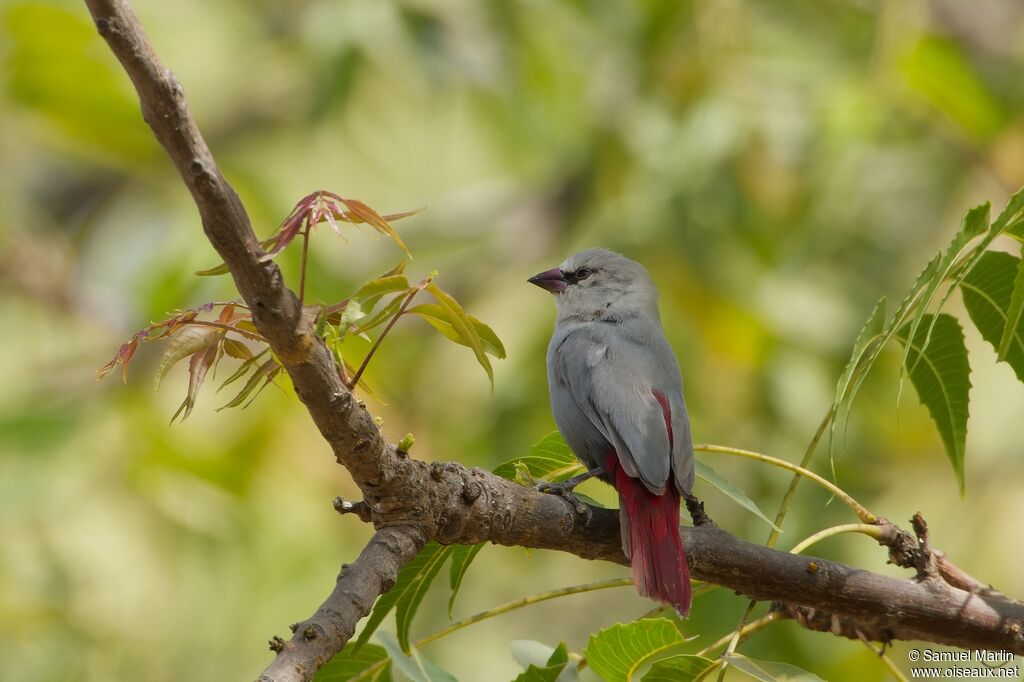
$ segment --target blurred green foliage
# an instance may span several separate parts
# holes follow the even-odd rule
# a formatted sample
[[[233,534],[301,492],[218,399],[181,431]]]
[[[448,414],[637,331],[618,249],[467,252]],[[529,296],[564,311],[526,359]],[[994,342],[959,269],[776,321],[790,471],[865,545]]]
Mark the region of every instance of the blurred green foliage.
[[[797,459],[828,406],[858,329],[880,296],[900,297],[932,253],[949,241],[966,209],[988,199],[997,207],[1024,181],[1024,8],[1011,0],[878,0],[646,0],[624,3],[473,0],[221,1],[135,2],[162,58],[179,76],[218,160],[247,205],[261,237],[269,236],[299,198],[321,187],[363,201],[384,213],[430,204],[428,212],[395,224],[414,255],[410,280],[439,269],[438,283],[499,334],[509,358],[494,364],[495,394],[469,354],[412,317],[397,325],[367,374],[388,437],[416,434],[415,455],[490,467],[518,455],[552,429],[542,357],[555,313],[548,299],[523,281],[586,245],[615,248],[647,264],[662,292],[662,319],[683,368],[696,438]],[[188,423],[167,427],[185,387],[183,371],[171,372],[159,394],[151,392],[160,350],[142,349],[126,385],[93,382],[94,372],[129,334],[171,311],[234,295],[227,278],[195,278],[192,272],[216,263],[186,191],[140,119],[134,93],[77,1],[4,2],[0,4],[0,304],[5,325],[0,418],[0,678],[15,680],[167,680],[185,670],[198,681],[253,677],[270,657],[264,642],[313,610],[368,533],[356,520],[337,518],[329,500],[358,495],[289,391],[268,390],[246,411],[214,413],[220,399],[202,393]],[[966,328],[974,385],[965,459],[968,496],[961,500],[927,411],[906,396],[897,404],[898,350],[888,350],[860,392],[836,467],[841,486],[895,520],[923,511],[935,542],[972,573],[1012,595],[1023,595],[1018,519],[1024,513],[1018,427],[1024,391],[975,330]],[[546,602],[469,628],[429,646],[427,656],[462,679],[511,679],[519,670],[507,647],[512,639],[533,639],[581,651],[592,633],[650,610],[630,589]],[[547,553],[487,547],[463,580],[456,618],[526,594],[625,574],[626,570]],[[784,623],[768,628],[741,648],[750,657],[791,662],[829,680],[883,680],[886,670],[866,648]],[[399,253],[386,239],[333,240],[324,233],[313,248],[306,299],[332,303],[392,265]],[[698,600],[684,631],[706,645],[734,627],[746,602],[718,590]],[[779,544],[789,548],[812,531],[848,518],[824,493],[803,486]],[[789,477],[745,462],[706,460],[770,511]],[[848,535],[814,548],[823,555],[894,574],[875,544]],[[764,524],[704,487],[715,520],[740,535],[764,541]],[[448,623],[444,585],[426,594],[411,635],[416,640]],[[612,504],[608,489],[589,482],[583,492]],[[280,258],[291,278],[299,272],[297,252]],[[892,657],[905,666],[904,645]]]

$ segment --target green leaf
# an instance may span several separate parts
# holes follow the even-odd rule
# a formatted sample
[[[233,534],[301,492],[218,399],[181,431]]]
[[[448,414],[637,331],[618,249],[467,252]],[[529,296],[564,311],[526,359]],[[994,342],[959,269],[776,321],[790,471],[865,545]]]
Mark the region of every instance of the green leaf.
[[[948,314],[939,314],[934,321],[926,317],[927,325],[918,329],[916,336],[908,343],[907,325],[898,332],[899,340],[909,347],[906,367],[921,402],[926,406],[936,425],[957,477],[961,495],[965,490],[964,463],[970,380],[970,368],[962,330],[956,319]],[[929,342],[928,328],[933,328]]]
[[[1008,362],[1014,347],[1019,347],[1024,323],[1024,259],[1018,259],[1012,292],[1006,312],[1007,323],[1003,325],[1003,331],[998,346],[998,360]],[[1024,381],[1020,371],[1015,367],[1018,378]]]
[[[994,228],[1001,232],[1005,231],[1009,234],[1014,235],[1019,235],[1024,228],[1024,188],[1021,188],[1010,198],[1007,204],[993,223]]]
[[[381,278],[384,278],[403,274],[407,266],[409,261],[403,257],[395,266],[390,269],[385,273],[381,275]]]
[[[830,423],[829,452],[834,474],[834,446],[837,428],[840,428],[839,441],[845,440],[845,433],[851,406],[862,383],[885,340],[886,298],[882,297],[877,303],[856,338],[850,358],[836,385],[833,404],[834,416]]]
[[[822,679],[811,673],[790,664],[754,659],[735,653],[725,655],[725,661],[733,667],[762,682],[824,682]]]
[[[448,604],[448,618],[452,618],[454,603],[468,568],[480,550],[484,547],[484,542],[473,545],[459,545],[454,547],[452,553],[452,562],[450,568],[450,586],[451,592]]]
[[[880,338],[884,331],[886,318],[885,313],[887,299],[883,296],[877,303],[862,327],[856,338],[850,358],[836,385],[834,401],[838,405],[844,401],[850,388],[856,370],[864,356],[870,353],[872,343]]]
[[[531,663],[527,666],[525,671],[516,677],[513,682],[569,682],[578,679],[575,667],[567,669],[569,662],[568,651],[565,643],[560,643],[558,647],[552,650],[543,665],[536,663]],[[532,643],[544,647],[541,643]]]
[[[493,370],[486,353],[480,336],[459,303],[452,297],[432,282],[426,286],[426,290],[432,294],[444,310],[447,320],[459,335],[472,350],[478,362],[486,372],[493,391]]]
[[[410,287],[408,280],[404,275],[398,274],[397,275],[383,276],[369,281],[362,285],[352,297],[352,300],[357,301],[361,304],[361,308],[365,311],[370,311],[382,297],[388,294],[403,292],[407,292]]]
[[[456,678],[421,656],[416,652],[406,655],[395,640],[394,636],[387,632],[381,632],[378,636],[395,666],[412,682],[457,682]]]
[[[354,326],[357,320],[361,319],[368,313],[363,308],[359,301],[353,298],[348,301],[338,318],[338,323],[335,330],[337,338],[343,338],[350,326]]]
[[[606,682],[630,682],[639,668],[653,657],[681,644],[685,641],[683,637],[672,621],[664,618],[640,620],[625,624],[616,624],[591,636],[585,652],[588,665]]]
[[[217,392],[236,381],[246,374],[252,367],[257,362],[265,355],[270,352],[270,348],[265,348],[257,354],[253,355],[240,364],[234,373],[224,380],[222,384],[218,387]]]
[[[642,678],[643,682],[689,682],[696,679],[707,670],[714,665],[714,661],[700,656],[688,654],[683,654],[656,661],[648,673]]]
[[[225,338],[223,342],[224,352],[229,356],[236,359],[246,360],[251,358],[254,355],[247,345],[238,340],[230,338]]]
[[[443,307],[436,304],[421,304],[410,308],[407,312],[418,315],[449,339],[461,345],[469,346],[449,320]],[[477,333],[486,352],[500,359],[506,358],[506,352],[502,343],[494,331],[487,325],[471,315],[465,315]]]
[[[556,431],[547,435],[532,447],[529,455],[515,458],[504,462],[494,469],[495,474],[510,480],[517,480],[517,465],[524,467],[534,479],[541,479],[551,482],[557,482],[569,478],[582,471],[583,467],[560,433]]]
[[[909,337],[916,338],[920,325],[927,315],[934,325],[937,316],[928,313],[929,306],[940,286],[949,277],[963,250],[974,238],[986,231],[989,227],[990,206],[987,202],[968,211],[963,220],[960,228],[948,246],[942,253],[938,266],[930,280],[926,282],[910,328]],[[961,268],[959,278],[971,270],[995,233],[972,248],[965,265]],[[901,367],[909,368],[913,366],[906,363],[910,348],[905,346]],[[940,311],[951,291],[957,286],[958,280],[948,291],[939,306]],[[933,332],[932,327],[928,326],[928,337]],[[895,321],[894,325],[902,324]]]
[[[251,395],[253,397],[245,404],[246,408],[276,377],[280,372],[282,367],[272,355],[253,372],[239,393],[227,403],[217,409],[217,411],[239,406]]]
[[[406,296],[399,295],[394,297],[383,307],[368,320],[362,318],[357,325],[356,334],[363,334],[389,320],[397,314]]]
[[[782,532],[742,490],[732,484],[709,466],[700,461],[695,461],[695,467],[697,476],[717,489],[738,504],[749,511],[779,532]]]
[[[388,682],[392,681],[391,670],[391,663],[384,648],[375,644],[368,644],[357,651],[354,647],[347,647],[337,654],[321,668],[313,678],[314,682],[344,682],[358,676],[366,674],[368,670],[384,662],[375,672],[362,679],[372,682]]]
[[[515,661],[525,670],[532,665],[541,666],[546,665],[556,651],[555,647],[552,647],[544,643],[535,640],[516,639],[509,641],[509,648]]]
[[[1006,355],[999,358],[1010,364],[1019,379],[1024,383],[1024,318],[1017,312],[1013,327],[1008,327],[1006,323],[1012,304],[1012,296],[1017,293],[1015,281],[1024,284],[1024,267],[1019,259],[1009,254],[998,252],[987,252],[973,271],[967,275],[960,287],[965,306],[972,320],[984,339],[998,350],[1004,337],[1010,341]],[[1021,295],[1024,304],[1024,290]]]
[[[394,585],[390,590],[379,597],[355,645],[357,650],[365,644],[391,610],[395,609],[398,640],[403,651],[409,652],[409,629],[411,621],[427,590],[442,566],[451,554],[454,548],[431,541],[421,551],[400,570]]]
[[[197,271],[194,274],[198,276],[217,276],[227,274],[230,270],[226,263],[222,263],[219,265]]]
[[[869,373],[885,345],[895,336],[896,332],[904,323],[910,312],[920,304],[920,294],[933,279],[938,271],[944,253],[938,252],[919,274],[914,284],[900,303],[889,325],[880,339],[874,342],[868,341],[859,356],[855,350],[851,357],[850,364],[857,358],[857,362],[849,372],[853,380],[852,388],[848,386],[844,388],[845,405],[835,404],[837,411],[841,408],[848,412],[853,400],[863,381]],[[870,339],[870,328],[877,324],[876,315],[884,322],[884,310],[879,311],[880,302],[869,317],[864,328],[869,330],[866,337],[864,329],[858,336],[857,344],[862,338]],[[850,366],[849,362],[843,374],[845,376]],[[840,384],[847,383],[841,379]]]

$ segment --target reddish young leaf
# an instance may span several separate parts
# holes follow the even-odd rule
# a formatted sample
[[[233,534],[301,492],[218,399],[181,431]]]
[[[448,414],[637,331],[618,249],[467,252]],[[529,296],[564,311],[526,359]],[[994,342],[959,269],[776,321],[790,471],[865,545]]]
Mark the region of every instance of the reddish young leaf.
[[[122,379],[126,384],[128,365],[138,346],[140,340],[146,338],[149,332],[148,328],[137,333],[127,342],[121,345],[112,360],[96,371],[96,379],[100,380],[113,370],[119,363],[122,367]]]
[[[235,309],[235,305],[233,302],[224,305],[220,314],[217,321],[223,324],[228,324],[232,321]]]
[[[187,327],[175,336],[169,344],[162,357],[156,373],[155,382],[155,390],[158,390],[163,379],[173,366],[186,357],[195,356],[215,347],[224,335],[224,331],[216,328],[206,327]]]
[[[342,199],[338,197],[349,211],[356,216],[359,220],[353,220],[349,217],[342,218],[352,222],[365,222],[373,227],[383,234],[389,237],[401,248],[409,255],[409,250],[402,239],[386,219],[370,207],[362,202],[354,199]],[[411,211],[405,215],[412,215]]]
[[[214,364],[219,354],[218,348],[214,346],[208,348],[201,352],[193,354],[189,364],[189,385],[186,397],[181,405],[172,417],[171,423],[181,414],[183,420],[188,418],[196,402],[198,393],[209,370]]]

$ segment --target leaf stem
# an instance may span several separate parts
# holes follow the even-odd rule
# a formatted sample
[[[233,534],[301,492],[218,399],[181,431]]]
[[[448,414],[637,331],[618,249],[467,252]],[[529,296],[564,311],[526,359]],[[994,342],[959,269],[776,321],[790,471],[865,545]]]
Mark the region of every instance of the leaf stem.
[[[302,231],[303,245],[301,258],[300,277],[298,299],[299,297],[300,309],[304,302],[304,296],[306,280],[308,253],[309,237],[310,227],[307,221],[307,228]]]
[[[745,639],[772,623],[781,619],[781,614],[776,611],[772,611],[759,619],[748,624],[740,631],[740,638]],[[730,633],[696,653],[697,656],[707,656],[709,653],[730,643],[734,633]]]
[[[383,341],[386,336],[398,320],[405,312],[412,300],[423,289],[420,287],[416,287],[408,293],[399,309],[391,319],[374,342],[369,351],[355,373],[350,380],[348,386],[350,390],[355,388],[373,356]]]
[[[616,578],[597,582],[557,589],[532,595],[503,604],[463,619],[416,642],[414,646],[419,648],[449,634],[476,623],[516,609],[549,600],[570,595],[600,590],[634,585],[632,578]]]
[[[747,605],[737,628],[731,633],[722,638],[728,641],[728,646],[721,659],[722,664],[717,677],[717,682],[722,682],[728,667],[725,657],[735,652],[743,633],[753,624],[747,622],[749,619],[757,602],[751,599]]]
[[[759,453],[730,447],[711,444],[694,445],[694,451],[710,452],[744,457],[769,464],[795,473],[794,481],[798,481],[802,477],[807,478],[813,481],[849,506],[863,523],[868,524],[875,523],[878,517],[871,512],[839,487],[816,473],[787,461]],[[785,509],[781,509],[776,518],[776,526],[780,525],[785,515]],[[788,500],[784,500],[784,505],[788,507]],[[773,536],[777,538],[777,532],[773,530]],[[795,488],[791,483],[790,490]],[[775,543],[770,541],[769,547]],[[819,436],[823,432],[819,429]]]
[[[793,547],[789,552],[793,554],[799,554],[809,547],[823,540],[836,535],[847,533],[861,533],[878,540],[882,540],[884,534],[884,530],[881,526],[869,524],[845,524],[824,529],[810,536]]]
[[[775,521],[775,526],[770,533],[766,546],[774,547],[784,520],[787,515],[798,485],[801,473],[797,472],[792,479],[788,488],[781,502]],[[830,424],[835,415],[835,406],[829,409],[807,447],[799,465],[800,469],[805,470],[814,454],[817,446]],[[856,505],[854,509],[860,519],[866,523],[874,522],[876,517],[843,493],[848,500],[847,505],[851,502]],[[819,481],[826,481],[819,476],[813,474]]]
[[[189,326],[193,325],[217,328],[236,333],[248,339],[261,342],[266,343],[266,339],[262,335],[219,322],[200,320],[192,320],[181,325],[182,326]]]

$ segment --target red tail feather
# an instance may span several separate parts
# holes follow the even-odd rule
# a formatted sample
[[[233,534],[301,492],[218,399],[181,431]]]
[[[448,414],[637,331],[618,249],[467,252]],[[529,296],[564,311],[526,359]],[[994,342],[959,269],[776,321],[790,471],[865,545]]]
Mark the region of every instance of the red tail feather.
[[[661,496],[649,492],[640,480],[630,477],[618,465],[617,457],[612,452],[609,456],[607,469],[615,475],[615,486],[620,495],[620,522],[622,526],[623,549],[631,560],[634,581],[640,594],[671,605],[684,617],[689,615],[691,601],[691,590],[687,563],[679,534],[680,494],[670,480]]]

